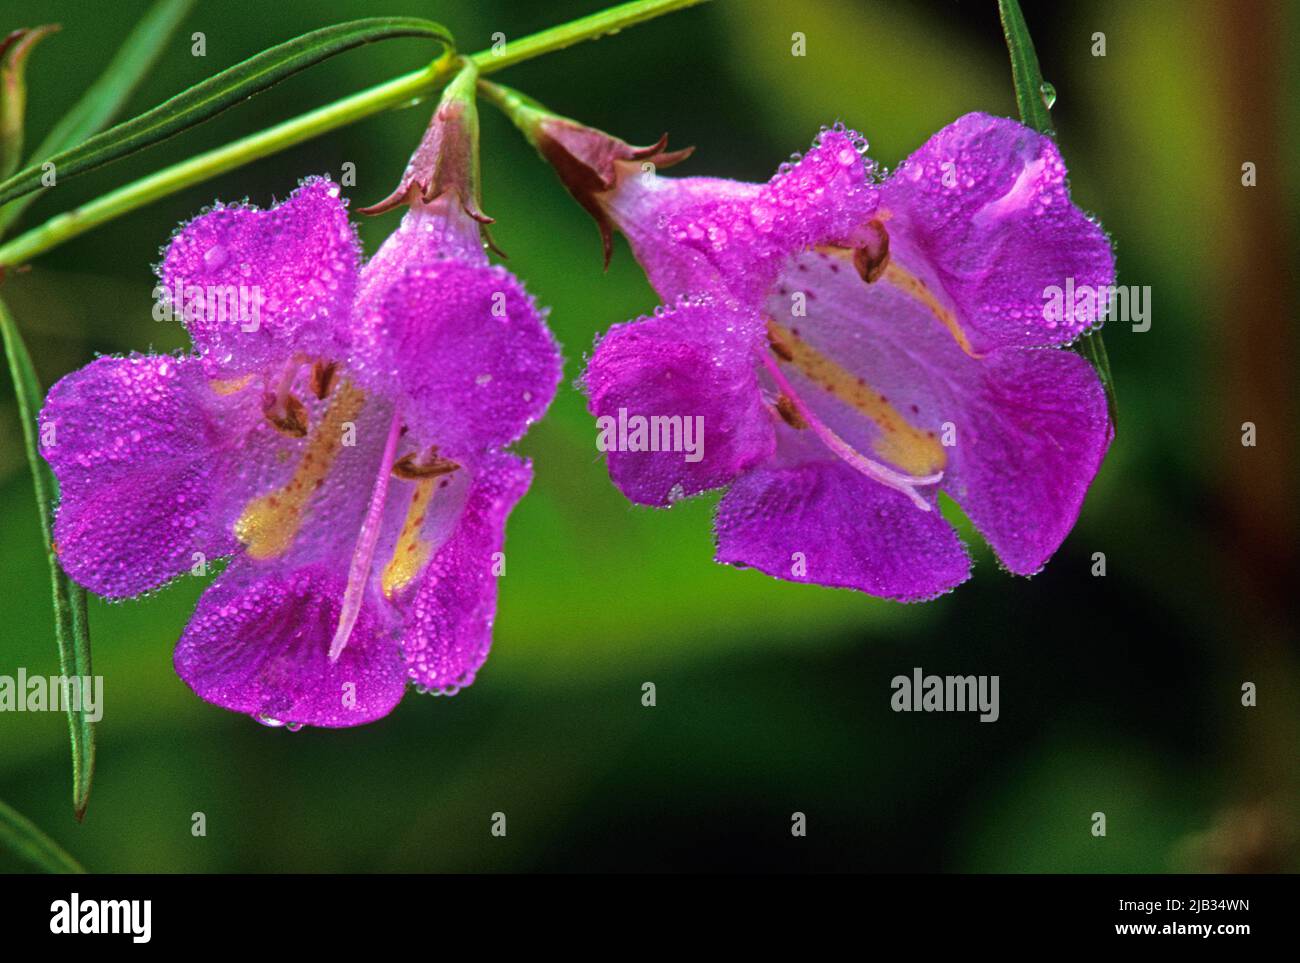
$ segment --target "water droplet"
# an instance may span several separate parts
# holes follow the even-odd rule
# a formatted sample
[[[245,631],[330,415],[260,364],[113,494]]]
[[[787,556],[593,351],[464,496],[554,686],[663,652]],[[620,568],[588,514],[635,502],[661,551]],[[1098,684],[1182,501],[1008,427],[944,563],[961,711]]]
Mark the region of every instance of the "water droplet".
[[[213,270],[220,268],[226,261],[228,257],[228,252],[224,246],[217,244],[207,249],[203,255],[204,266]]]
[[[1057,97],[1056,91],[1054,87],[1051,83],[1045,82],[1040,87],[1040,95],[1045,106],[1050,110],[1055,104]]]

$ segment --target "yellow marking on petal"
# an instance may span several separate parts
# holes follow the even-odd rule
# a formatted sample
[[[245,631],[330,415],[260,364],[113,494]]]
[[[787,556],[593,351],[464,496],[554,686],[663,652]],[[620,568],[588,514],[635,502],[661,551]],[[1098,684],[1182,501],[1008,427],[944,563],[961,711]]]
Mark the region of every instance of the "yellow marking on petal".
[[[946,453],[934,434],[918,428],[906,420],[878,391],[798,337],[794,332],[769,319],[768,336],[777,357],[794,365],[811,381],[874,422],[881,432],[872,445],[877,454],[903,471],[916,476],[931,475],[943,469],[946,463]]]
[[[235,535],[245,546],[248,556],[257,559],[274,558],[284,553],[293,543],[301,524],[303,510],[311,496],[322,484],[342,446],[344,424],[355,419],[364,405],[365,394],[350,382],[345,382],[309,437],[294,475],[284,487],[249,501],[235,525]]]
[[[966,334],[960,325],[954,313],[940,302],[924,281],[904,269],[895,261],[891,261],[884,271],[883,277],[897,288],[923,304],[952,335],[963,351],[969,356],[977,359],[984,356],[974,351]]]
[[[433,496],[438,479],[434,477],[425,477],[417,482],[401,533],[392,557],[382,572],[381,585],[385,597],[391,600],[395,594],[407,586],[423,568],[431,555],[431,544],[420,536],[426,518],[428,506]]]
[[[220,396],[227,396],[241,391],[251,383],[254,376],[250,374],[241,377],[228,379],[217,379],[209,381],[209,386],[214,393]]]

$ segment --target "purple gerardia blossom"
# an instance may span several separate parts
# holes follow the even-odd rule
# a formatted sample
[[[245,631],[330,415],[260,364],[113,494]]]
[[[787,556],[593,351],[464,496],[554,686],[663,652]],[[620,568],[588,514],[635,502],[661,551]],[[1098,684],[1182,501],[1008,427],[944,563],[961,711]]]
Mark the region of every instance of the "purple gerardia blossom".
[[[111,599],[139,595],[220,555],[234,558],[202,597],[175,650],[175,670],[203,699],[272,723],[344,727],[383,717],[400,700],[408,679],[425,690],[452,691],[472,681],[490,646],[506,517],[531,483],[531,464],[504,449],[547,409],[561,375],[558,350],[535,304],[512,274],[489,264],[475,223],[453,192],[431,199],[414,196],[399,228],[365,266],[336,184],[312,177],[276,207],[218,206],[182,227],[165,250],[159,279],[194,340],[193,354],[102,357],[55,384],[40,415],[46,455],[63,493],[55,527],[58,558],[73,580]]]
[[[955,498],[1009,571],[1027,575],[1039,571],[1070,531],[1112,436],[1103,386],[1086,360],[1062,347],[1101,321],[1096,299],[1062,312],[1052,287],[1105,292],[1114,280],[1113,254],[1104,232],[1070,201],[1062,161],[1053,140],[1010,120],[970,113],[936,134],[890,176],[877,184],[861,138],[841,128],[825,130],[811,151],[764,184],[645,176],[632,160],[619,160],[596,201],[624,235],[665,303],[653,316],[614,326],[599,342],[583,379],[597,418],[647,418],[648,436],[607,454],[611,478],[631,500],[652,506],[727,485],[716,516],[717,560],[787,579],[851,588],[898,600],[924,600],[949,590],[967,578],[971,564],[960,538],[937,510],[939,490]],[[671,442],[677,417],[703,416],[704,457],[688,462]]]

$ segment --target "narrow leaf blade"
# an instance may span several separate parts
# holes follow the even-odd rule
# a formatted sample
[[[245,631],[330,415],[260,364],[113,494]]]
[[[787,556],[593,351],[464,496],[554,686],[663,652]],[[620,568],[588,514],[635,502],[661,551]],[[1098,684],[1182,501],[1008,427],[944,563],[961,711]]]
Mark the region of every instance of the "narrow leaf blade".
[[[29,820],[0,799],[0,843],[14,853],[47,872],[65,874],[84,874],[85,870],[78,862]]]
[[[75,146],[103,129],[116,117],[128,99],[155,64],[180,23],[193,7],[195,0],[158,0],[138,22],[105,70],[67,114],[60,120],[33,152],[32,158],[46,158]],[[0,209],[0,234],[6,230],[38,194],[32,193]],[[12,173],[11,169],[4,172],[6,178]]]
[[[1022,122],[1040,133],[1050,135],[1054,133],[1049,110],[1043,98],[1043,79],[1036,52],[1020,7],[1017,0],[999,0],[1000,15],[1009,51],[1017,103]]]
[[[0,42],[0,177],[7,177],[19,166],[23,148],[25,128],[26,98],[25,74],[27,58],[39,40],[59,29],[58,25],[48,24],[36,28],[16,30]]]
[[[1044,82],[1034,46],[1018,0],[999,0],[1000,15],[1009,52],[1018,108],[1024,124],[1045,135],[1055,136],[1047,102],[1044,98]],[[1117,404],[1112,374],[1101,331],[1097,331],[1080,339],[1072,347],[1092,364],[1104,386],[1112,426],[1117,424]]]
[[[43,397],[28,351],[5,304],[0,300],[0,329],[10,372],[13,379],[27,456],[32,475],[47,559],[50,567],[55,618],[55,637],[58,648],[61,672],[64,678],[89,677],[92,673],[85,592],[68,578],[59,563],[54,549],[52,524],[57,488],[53,474],[38,451],[37,416]],[[94,725],[89,719],[83,704],[75,708],[67,706],[72,755],[74,815],[82,820],[88,802],[94,770]]]
[[[446,48],[454,43],[446,28],[428,20],[407,17],[375,17],[344,23],[313,31],[258,54],[182,92],[162,104],[52,157],[44,158],[0,183],[0,205],[41,188],[44,163],[53,163],[56,178],[64,179],[103,165],[157,143],[194,126],[294,74],[335,55],[370,42],[401,37],[418,37],[436,40]]]

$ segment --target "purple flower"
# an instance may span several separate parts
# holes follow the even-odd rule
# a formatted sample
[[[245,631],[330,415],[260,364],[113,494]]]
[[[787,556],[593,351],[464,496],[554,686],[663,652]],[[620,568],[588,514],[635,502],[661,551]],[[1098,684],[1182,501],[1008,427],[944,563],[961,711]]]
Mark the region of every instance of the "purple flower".
[[[55,527],[58,557],[72,579],[111,599],[138,595],[222,556],[234,557],[202,598],[175,651],[175,670],[202,698],[229,709],[289,725],[350,726],[386,715],[401,698],[408,680],[427,690],[452,691],[471,682],[489,649],[506,516],[531,483],[531,464],[504,449],[547,409],[560,377],[560,355],[538,309],[513,275],[488,263],[475,222],[456,192],[414,198],[400,226],[365,267],[337,185],[314,177],[268,211],[241,205],[217,207],[181,228],[167,248],[160,269],[161,285],[192,336],[195,354],[102,357],[54,385],[40,416],[46,454],[63,492]]]
[[[949,590],[969,577],[970,560],[957,534],[936,509],[939,490],[957,501],[1009,571],[1027,575],[1040,570],[1071,529],[1112,436],[1102,384],[1084,358],[1060,348],[1100,322],[1093,300],[1066,312],[1048,310],[1052,286],[1104,291],[1114,280],[1113,252],[1102,230],[1070,202],[1062,160],[1052,140],[1010,120],[970,113],[939,132],[883,182],[877,183],[861,137],[839,128],[824,131],[811,151],[763,185],[708,178],[671,179],[645,174],[627,160],[597,200],[603,214],[624,233],[665,305],[649,317],[614,326],[599,342],[584,377],[591,412],[605,425],[639,416],[649,424],[645,437],[608,452],[610,477],[631,501],[655,506],[727,485],[716,516],[717,560],[786,579],[847,587],[898,600],[924,600]],[[673,443],[678,420],[703,418],[703,456],[689,461]]]

